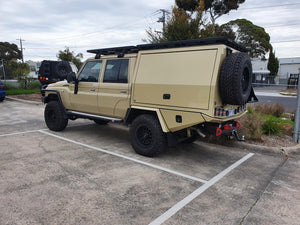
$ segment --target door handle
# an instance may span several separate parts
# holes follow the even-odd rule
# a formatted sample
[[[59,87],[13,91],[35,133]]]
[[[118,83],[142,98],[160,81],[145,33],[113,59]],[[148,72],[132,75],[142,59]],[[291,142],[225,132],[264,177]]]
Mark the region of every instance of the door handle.
[[[89,90],[94,92],[95,90],[96,89],[91,89]]]
[[[125,90],[121,90],[120,93],[127,93],[127,91]]]

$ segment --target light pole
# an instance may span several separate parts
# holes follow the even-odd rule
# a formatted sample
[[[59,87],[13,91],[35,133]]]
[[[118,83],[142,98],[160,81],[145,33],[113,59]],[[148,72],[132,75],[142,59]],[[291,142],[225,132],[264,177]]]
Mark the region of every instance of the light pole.
[[[300,77],[300,67],[299,70],[298,81],[297,98],[297,104],[295,117],[295,121],[293,135],[294,142],[299,143],[299,134],[300,112],[300,81],[299,83]]]

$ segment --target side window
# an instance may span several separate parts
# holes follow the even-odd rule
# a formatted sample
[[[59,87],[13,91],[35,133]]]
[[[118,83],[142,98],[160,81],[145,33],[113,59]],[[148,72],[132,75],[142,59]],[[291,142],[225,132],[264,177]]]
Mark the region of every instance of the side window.
[[[99,78],[99,76],[101,69],[102,65],[102,61],[91,61],[86,63],[78,78],[79,81],[82,82],[98,82]]]
[[[128,69],[129,59],[121,59],[119,60],[107,60],[104,76],[103,82],[106,83],[127,83],[128,81]]]

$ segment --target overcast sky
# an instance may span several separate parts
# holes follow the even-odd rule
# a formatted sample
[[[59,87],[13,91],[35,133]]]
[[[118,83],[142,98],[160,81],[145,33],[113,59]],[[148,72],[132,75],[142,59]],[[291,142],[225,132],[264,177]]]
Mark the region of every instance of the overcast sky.
[[[85,52],[90,49],[142,44],[141,43],[146,36],[145,29],[151,27],[157,30],[161,30],[162,24],[156,22],[161,15],[158,9],[165,9],[170,10],[176,0],[84,0],[33,0],[29,1],[19,0],[0,0],[0,42],[7,42],[14,43],[20,46],[18,39],[23,39],[24,56],[25,60],[32,60],[36,61],[40,60],[49,59],[55,60],[59,50],[63,50],[67,46],[76,53],[83,53],[85,59],[94,56]],[[229,15],[225,15],[218,19],[217,23],[221,24],[233,20],[240,18],[245,18],[260,26],[264,27],[271,37],[272,44],[276,52],[276,56],[280,58],[295,57],[300,57],[300,0],[246,0],[237,11],[231,11]]]

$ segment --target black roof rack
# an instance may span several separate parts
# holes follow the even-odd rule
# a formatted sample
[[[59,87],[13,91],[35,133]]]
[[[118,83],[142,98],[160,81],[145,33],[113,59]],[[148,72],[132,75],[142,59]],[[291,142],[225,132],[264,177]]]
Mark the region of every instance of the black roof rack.
[[[241,52],[247,52],[248,50],[244,47],[230,40],[225,37],[218,37],[214,38],[208,38],[198,39],[179,41],[166,42],[150,44],[145,44],[134,46],[129,46],[119,47],[109,48],[99,49],[87,50],[87,52],[96,54],[96,58],[100,58],[102,54],[103,55],[112,55],[116,54],[121,57],[125,54],[134,53],[136,53],[141,50],[152,50],[156,49],[177,48],[182,47],[197,46],[208,45],[219,44],[223,44],[227,46],[231,47]]]

